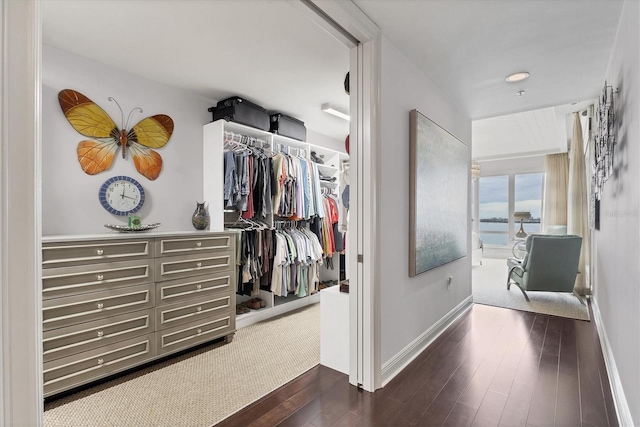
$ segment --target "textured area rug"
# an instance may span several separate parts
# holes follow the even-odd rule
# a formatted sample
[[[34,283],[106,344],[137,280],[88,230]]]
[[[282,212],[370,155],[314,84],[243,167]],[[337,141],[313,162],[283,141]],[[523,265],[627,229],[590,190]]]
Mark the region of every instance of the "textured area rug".
[[[565,293],[547,292],[527,292],[531,302],[526,301],[523,294],[516,285],[512,285],[509,291],[506,287],[506,280],[508,272],[506,263],[506,259],[499,259],[483,258],[483,265],[472,265],[472,290],[474,302],[476,303],[538,313],[589,321],[589,314],[587,306],[582,304],[575,295]]]
[[[228,345],[214,344],[49,403],[45,406],[44,427],[66,426],[188,426],[192,427],[213,425],[312,368],[320,363],[320,303],[238,330],[232,343]]]

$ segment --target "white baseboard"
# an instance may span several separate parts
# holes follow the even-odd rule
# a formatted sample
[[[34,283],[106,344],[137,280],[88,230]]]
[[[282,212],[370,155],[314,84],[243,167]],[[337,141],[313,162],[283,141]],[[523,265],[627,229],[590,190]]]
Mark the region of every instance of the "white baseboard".
[[[404,369],[410,363],[449,326],[459,317],[471,308],[473,304],[473,298],[471,295],[463,301],[398,353],[388,361],[383,364],[381,375],[383,387]]]
[[[594,318],[600,341],[612,393],[618,419],[620,426],[635,426],[625,395],[620,378],[606,332],[596,300],[592,296],[591,301]]]

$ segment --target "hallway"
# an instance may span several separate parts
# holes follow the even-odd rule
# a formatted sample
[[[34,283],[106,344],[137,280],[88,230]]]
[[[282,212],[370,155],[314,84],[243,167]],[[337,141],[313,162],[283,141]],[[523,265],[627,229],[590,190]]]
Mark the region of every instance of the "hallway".
[[[359,391],[348,385],[347,377],[323,366],[318,366],[224,421],[219,426],[373,426],[581,426],[614,426],[618,425],[595,323],[475,304],[383,389],[373,394]]]

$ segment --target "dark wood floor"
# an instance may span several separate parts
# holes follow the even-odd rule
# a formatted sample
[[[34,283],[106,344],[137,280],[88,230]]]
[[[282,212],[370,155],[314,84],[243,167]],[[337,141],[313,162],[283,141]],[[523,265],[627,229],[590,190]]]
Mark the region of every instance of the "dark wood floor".
[[[472,309],[459,319],[439,337],[414,361],[385,387],[373,393],[363,392],[348,384],[347,376],[322,366],[318,366],[219,424],[220,427],[244,426],[457,426],[618,426],[609,384],[594,322],[587,322],[474,304]]]

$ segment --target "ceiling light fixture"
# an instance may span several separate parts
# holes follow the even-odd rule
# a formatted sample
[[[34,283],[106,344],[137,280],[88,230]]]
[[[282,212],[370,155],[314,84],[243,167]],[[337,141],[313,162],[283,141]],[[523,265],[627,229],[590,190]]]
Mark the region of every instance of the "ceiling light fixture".
[[[519,82],[525,80],[531,75],[527,72],[516,72],[518,73],[509,74],[511,75],[507,76],[505,80],[510,83]]]
[[[350,115],[339,110],[332,106],[328,103],[325,103],[321,105],[321,110],[328,113],[348,121],[350,121]]]

